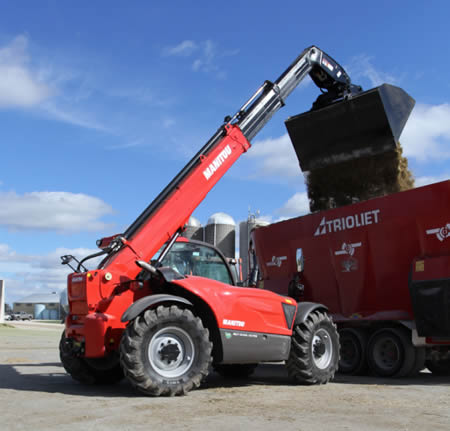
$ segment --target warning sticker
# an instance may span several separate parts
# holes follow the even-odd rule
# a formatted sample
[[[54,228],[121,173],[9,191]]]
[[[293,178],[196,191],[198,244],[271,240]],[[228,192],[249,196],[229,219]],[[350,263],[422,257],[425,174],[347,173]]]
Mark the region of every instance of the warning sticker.
[[[424,260],[419,260],[421,261],[416,261],[415,266],[415,271],[418,272],[424,272],[424,264],[425,264]]]

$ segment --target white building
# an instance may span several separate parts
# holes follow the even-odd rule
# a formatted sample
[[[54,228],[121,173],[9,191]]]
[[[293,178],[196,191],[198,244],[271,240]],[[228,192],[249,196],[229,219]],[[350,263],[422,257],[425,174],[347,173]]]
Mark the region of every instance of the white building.
[[[34,294],[21,298],[21,300],[13,303],[13,311],[14,313],[22,311],[33,315],[34,319],[43,320],[60,320],[60,295],[55,292],[46,294]]]

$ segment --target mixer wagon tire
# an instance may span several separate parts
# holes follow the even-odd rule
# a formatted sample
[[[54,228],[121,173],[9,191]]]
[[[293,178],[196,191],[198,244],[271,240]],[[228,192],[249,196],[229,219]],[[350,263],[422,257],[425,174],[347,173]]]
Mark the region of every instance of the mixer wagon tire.
[[[249,377],[255,370],[258,364],[218,364],[213,366],[214,370],[224,378],[237,379],[241,379]]]
[[[289,376],[299,383],[308,385],[317,384],[324,384],[328,382],[333,378],[338,367],[339,359],[339,335],[335,325],[326,313],[318,310],[315,310],[309,314],[304,322],[294,326],[289,357],[286,362],[286,365]]]
[[[59,345],[60,357],[61,363],[68,374],[75,380],[85,384],[113,384],[123,379],[124,375],[117,356],[115,355],[105,358],[97,358],[89,359],[80,357],[75,354],[71,347],[70,340],[65,337],[65,332],[63,332]]]
[[[339,372],[343,374],[352,375],[364,375],[368,367],[366,357],[367,339],[367,335],[365,331],[359,328],[345,328],[339,331],[340,341],[340,351]]]
[[[367,349],[367,358],[369,366],[375,375],[382,377],[404,377],[409,375],[413,372],[416,365],[416,350],[412,344],[410,331],[405,328],[384,328],[377,331],[370,338]]]
[[[147,395],[156,396],[165,396],[184,395],[191,390],[200,386],[201,381],[207,376],[212,359],[212,344],[209,338],[209,331],[204,327],[200,318],[194,316],[190,310],[172,306],[168,307],[160,306],[155,310],[146,310],[129,323],[122,337],[120,349],[120,360],[125,374],[135,388]]]

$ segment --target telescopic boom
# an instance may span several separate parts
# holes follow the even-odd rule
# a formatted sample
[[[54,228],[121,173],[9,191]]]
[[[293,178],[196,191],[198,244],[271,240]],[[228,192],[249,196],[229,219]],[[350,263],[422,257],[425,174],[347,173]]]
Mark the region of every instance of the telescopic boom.
[[[275,82],[266,81],[238,111],[234,116],[228,117],[211,138],[156,198],[128,228],[123,234],[97,241],[99,246],[109,254],[100,265],[101,268],[117,269],[126,273],[130,273],[130,267],[139,271],[135,264],[130,265],[138,256],[140,260],[149,261],[164,243],[172,239],[175,234],[183,229],[192,213],[218,181],[239,157],[250,148],[250,142],[262,128],[284,104],[285,100],[304,78],[309,74],[315,83],[324,92],[315,103],[314,108],[345,98],[361,91],[360,87],[352,85],[347,74],[339,64],[317,47],[311,46],[303,51],[298,57],[281,75]]]

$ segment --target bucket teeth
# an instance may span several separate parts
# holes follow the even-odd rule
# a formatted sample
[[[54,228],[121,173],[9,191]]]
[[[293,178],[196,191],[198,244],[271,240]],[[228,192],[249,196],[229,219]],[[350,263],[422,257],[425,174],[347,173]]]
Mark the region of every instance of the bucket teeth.
[[[320,109],[311,111],[292,117],[285,121],[286,126],[298,158],[302,171],[308,171],[339,163],[357,158],[365,157],[395,150],[401,134],[408,118],[416,102],[403,89],[387,84],[382,85],[359,94],[347,100],[339,101]]]

